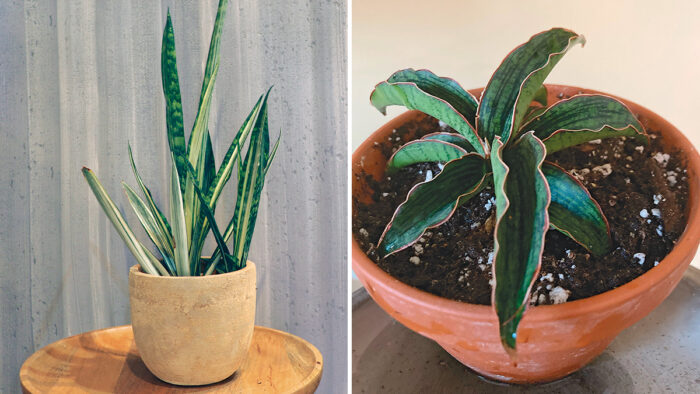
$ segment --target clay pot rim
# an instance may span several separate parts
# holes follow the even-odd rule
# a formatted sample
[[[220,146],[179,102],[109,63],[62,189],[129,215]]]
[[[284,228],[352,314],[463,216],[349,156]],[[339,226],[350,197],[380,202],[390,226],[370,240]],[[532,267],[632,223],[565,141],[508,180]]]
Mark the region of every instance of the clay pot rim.
[[[249,260],[248,260],[245,267],[239,270],[222,274],[199,276],[166,276],[154,275],[143,272],[139,264],[136,264],[130,267],[129,273],[142,278],[152,280],[171,280],[186,281],[188,280],[193,281],[206,279],[212,281],[219,280],[224,280],[230,276],[243,273],[255,268],[255,263]]]
[[[682,264],[685,257],[692,254],[700,242],[700,197],[700,156],[690,141],[674,126],[665,119],[645,107],[608,93],[566,85],[546,84],[550,91],[581,90],[587,93],[604,94],[621,100],[635,111],[655,120],[662,135],[666,137],[667,145],[680,148],[686,162],[687,176],[689,185],[688,216],[686,227],[674,248],[659,264],[635,279],[619,287],[597,295],[561,304],[529,307],[523,318],[534,323],[575,317],[607,309],[638,296],[668,276]],[[408,300],[414,305],[442,314],[466,316],[478,320],[493,320],[495,316],[491,305],[480,305],[467,303],[441,297],[405,284],[384,271],[368,258],[352,235],[352,270],[362,273],[357,277],[370,277],[373,286],[382,287],[384,291]],[[406,111],[386,123],[374,132],[353,152],[351,172],[360,163],[363,153],[371,149],[378,136],[388,129],[395,129],[420,111]],[[469,90],[478,98],[483,88]],[[370,293],[374,294],[374,289],[370,289]]]

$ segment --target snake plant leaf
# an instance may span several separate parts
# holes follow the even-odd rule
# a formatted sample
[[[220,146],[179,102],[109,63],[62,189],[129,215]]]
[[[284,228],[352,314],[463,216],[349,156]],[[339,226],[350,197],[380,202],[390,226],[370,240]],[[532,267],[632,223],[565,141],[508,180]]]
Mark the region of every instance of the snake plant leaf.
[[[436,132],[425,135],[420,139],[425,140],[436,140],[445,142],[453,144],[458,146],[470,153],[475,151],[472,145],[462,135],[453,133],[440,132]]]
[[[188,254],[188,245],[189,245],[182,194],[180,187],[180,178],[175,161],[173,156],[172,161],[170,183],[170,217],[174,241],[173,246],[174,257],[177,274],[179,276],[190,276],[190,264]]]
[[[562,149],[592,140],[614,137],[627,136],[635,138],[639,143],[648,144],[648,137],[644,128],[627,106],[612,97],[596,94],[582,94],[558,102],[520,128],[524,130],[534,130],[536,136],[546,144],[548,154]]]
[[[531,106],[528,111],[523,121],[523,125],[542,115],[548,108],[546,107],[537,107]],[[521,127],[520,131],[524,131],[526,130],[524,126],[521,126]]]
[[[162,85],[166,103],[166,119],[168,139],[170,150],[175,158],[178,168],[181,172],[185,172],[186,147],[180,89],[177,67],[174,33],[171,18],[168,10],[166,25],[163,34],[161,56],[161,69]],[[180,187],[184,189],[184,179]]]
[[[128,200],[147,234],[162,256],[169,273],[176,273],[176,268],[172,259],[173,251],[167,239],[170,238],[170,234],[164,234],[161,230],[160,225],[149,208],[130,186],[124,182],[121,182]]]
[[[281,139],[281,129],[275,144],[266,161],[267,161],[266,165],[264,169],[264,175],[265,177],[270,167],[278,149]]]
[[[248,149],[245,159],[239,167],[238,190],[233,220],[234,244],[232,253],[239,269],[245,267],[256,219],[264,182],[264,171],[269,158],[269,136],[267,107],[263,107],[252,130]]]
[[[532,101],[539,103],[541,105],[546,107],[548,102],[548,94],[547,89],[545,85],[542,85],[536,92],[534,97]]]
[[[147,203],[152,215],[156,218],[161,232],[167,235],[167,244],[171,251],[172,249],[172,242],[171,229],[166,217],[165,216],[155,203],[150,190],[144,183],[136,167],[133,157],[132,150],[129,143],[128,146],[128,151],[131,167],[138,184],[142,192],[146,198],[146,203]]]
[[[469,152],[460,147],[451,143],[435,140],[428,139],[426,140],[415,140],[407,143],[397,150],[390,158],[387,165],[387,170],[389,174],[396,172],[399,169],[413,164],[425,162],[448,162],[463,156]]]
[[[539,270],[546,232],[549,226],[549,222],[547,210],[550,203],[550,194],[546,179],[541,169],[546,153],[544,145],[532,132],[527,132],[504,149],[500,136],[495,136],[491,159],[493,172],[496,203],[495,249],[494,253],[493,272],[495,280],[492,303],[499,319],[501,340],[504,347],[510,354],[514,354],[516,347],[516,331],[528,303],[530,289]]]
[[[440,225],[449,219],[461,201],[465,201],[477,193],[484,182],[487,175],[487,160],[477,153],[469,153],[457,159],[448,162],[437,176],[430,181],[417,184],[409,192],[405,200],[396,210],[393,217],[385,229],[378,243],[377,249],[382,257],[395,253],[409,246],[419,239],[426,230]]]
[[[513,133],[518,130],[530,104],[536,96],[543,82],[553,68],[568,50],[577,43],[585,43],[584,37],[566,29],[556,28],[538,34],[511,52],[504,60],[492,76],[484,91],[479,105],[477,127],[478,134],[490,144],[496,136],[501,137],[502,144],[507,144]]]
[[[398,71],[391,75],[387,81],[389,83],[407,82],[416,84],[419,89],[430,95],[441,99],[447,102],[465,118],[474,129],[476,125],[476,115],[478,104],[478,100],[471,94],[462,88],[460,84],[451,78],[439,77],[430,71],[424,69],[420,70],[408,69]]]
[[[201,204],[204,215],[205,215],[213,234],[218,247],[222,251],[224,258],[226,267],[229,272],[233,270],[232,266],[233,262],[230,257],[230,253],[225,241],[224,241],[213,214],[208,205],[200,189],[196,185],[197,182],[194,182],[195,186],[194,185],[195,192]],[[190,176],[196,177],[195,172],[191,165],[188,165],[188,171],[190,172]]]
[[[220,54],[221,38],[223,27],[223,22],[225,17],[228,1],[229,0],[220,0],[217,8],[217,12],[210,42],[200,96],[199,107],[200,111],[203,107],[203,105],[209,84],[216,78],[216,74],[220,60]]]
[[[418,110],[442,121],[464,136],[479,154],[484,154],[484,148],[482,143],[475,131],[466,118],[449,103],[443,99],[429,94],[419,88],[415,83],[405,82],[392,83],[386,82],[382,82],[375,87],[369,98],[373,106],[379,110],[382,114],[386,114],[386,107],[392,105],[400,105],[410,109]]]
[[[136,238],[132,231],[118,209],[116,205],[110,197],[99,181],[96,175],[88,167],[83,167],[82,172],[93,193],[110,221],[131,252],[134,256],[144,272],[153,275],[160,275],[161,271],[160,268],[167,273],[164,267],[156,268],[159,264],[155,264],[147,257],[146,250]]]
[[[548,210],[551,225],[558,230],[580,244],[596,256],[607,254],[612,248],[612,242],[608,222],[599,205],[582,184],[562,168],[551,162],[545,162],[542,168],[551,192],[551,203]]]
[[[207,199],[214,203],[209,207],[213,209],[225,185],[228,181],[237,158],[240,153],[240,149],[250,133],[261,110],[267,108],[267,98],[272,88],[269,88],[265,95],[261,95],[253,108],[241,126],[230,145],[219,169],[215,177],[212,181],[206,194]]]

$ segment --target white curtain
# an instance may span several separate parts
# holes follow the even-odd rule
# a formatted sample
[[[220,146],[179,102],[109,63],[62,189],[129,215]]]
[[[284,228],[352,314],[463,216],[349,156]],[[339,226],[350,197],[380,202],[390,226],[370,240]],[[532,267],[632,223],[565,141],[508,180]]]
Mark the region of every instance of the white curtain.
[[[168,155],[160,71],[161,36],[168,6],[174,23],[186,129],[191,128],[196,109],[217,1],[57,1],[0,1],[0,392],[18,392],[18,367],[32,352],[56,340],[85,331],[129,323],[127,273],[134,260],[94,199],[80,172],[82,166],[92,167],[142,240],[146,238],[121,191],[121,180],[136,185],[128,163],[127,142],[131,143],[138,168],[160,204],[166,204]],[[347,380],[346,266],[347,178],[347,86],[346,22],[347,6],[344,0],[316,1],[230,0],[222,41],[222,60],[215,89],[210,125],[218,165],[231,139],[260,94],[274,84],[269,105],[272,139],[282,130],[282,142],[266,181],[250,257],[258,266],[258,302],[256,323],[290,332],[313,342],[324,355],[325,367],[320,392],[344,392]],[[234,178],[220,201],[217,216],[222,222],[232,215],[235,193]]]

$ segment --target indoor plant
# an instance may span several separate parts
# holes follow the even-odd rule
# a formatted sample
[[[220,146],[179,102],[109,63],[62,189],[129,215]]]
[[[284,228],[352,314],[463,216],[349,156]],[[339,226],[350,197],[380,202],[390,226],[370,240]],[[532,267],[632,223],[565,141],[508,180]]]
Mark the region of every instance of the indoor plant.
[[[479,102],[474,98],[478,91],[466,92],[455,82],[426,71],[403,70],[377,86],[371,100],[381,111],[386,105],[399,104],[432,115],[453,128],[458,134],[433,133],[405,145],[389,158],[376,148],[381,142],[389,141],[400,126],[417,118],[415,112],[404,114],[379,130],[356,151],[353,157],[353,195],[356,203],[370,201],[371,188],[364,173],[381,180],[387,161],[389,174],[404,165],[427,160],[446,162],[439,175],[413,187],[378,241],[379,255],[391,254],[419,239],[425,229],[445,222],[464,198],[476,195],[490,177],[488,167],[504,168],[500,155],[506,144],[521,147],[509,151],[512,173],[528,173],[527,181],[505,187],[519,198],[511,209],[533,201],[528,229],[500,234],[499,238],[515,235],[500,249],[518,253],[517,242],[528,241],[519,249],[526,258],[511,261],[494,250],[495,302],[501,325],[489,307],[457,302],[426,293],[393,279],[367,257],[355,238],[353,242],[353,268],[377,302],[398,320],[419,332],[434,339],[464,363],[484,374],[497,379],[521,382],[551,380],[572,372],[601,352],[620,330],[636,321],[658,305],[678,281],[698,242],[698,229],[690,227],[668,258],[656,268],[629,284],[600,295],[560,305],[537,307],[526,314],[519,330],[517,357],[512,361],[498,343],[502,341],[509,350],[515,349],[515,329],[529,298],[528,292],[539,268],[544,233],[547,227],[548,184],[557,179],[547,178],[538,170],[546,152],[539,140],[553,120],[584,123],[563,132],[559,128],[549,129],[550,135],[559,134],[558,142],[550,137],[547,148],[558,149],[584,141],[624,134],[646,140],[641,124],[631,114],[641,113],[641,123],[675,141],[667,146],[686,150],[691,196],[697,187],[697,155],[673,127],[648,111],[629,103],[631,110],[610,96],[582,95],[554,104],[547,112],[532,100],[547,102],[582,93],[582,89],[551,86],[542,91],[540,84],[565,51],[583,38],[565,29],[553,29],[537,35],[511,53],[495,73]],[[604,255],[610,248],[603,213],[572,177],[548,165],[547,175],[557,174],[570,185],[564,190],[578,190],[579,201],[584,202],[595,225],[580,233],[584,236],[599,235],[585,240],[575,234],[580,227],[562,228],[562,210],[549,214],[557,217],[556,227],[567,231],[592,252]],[[588,112],[585,117],[571,118],[582,111],[573,104],[596,101],[611,112]],[[507,206],[496,191],[496,216],[501,222]],[[499,278],[516,291],[512,294],[498,290]],[[496,185],[503,185],[505,170],[495,176]],[[640,283],[645,284],[646,298],[640,297]],[[442,199],[430,212],[425,207]],[[555,200],[564,197],[559,187]],[[446,184],[456,185],[455,190],[445,189]],[[517,150],[529,152],[515,158]],[[553,117],[557,110],[567,116]],[[691,213],[690,223],[698,218]],[[529,156],[533,165],[525,165]],[[546,190],[536,194],[536,187]],[[575,137],[567,142],[566,134]],[[520,136],[515,134],[525,125]]]
[[[232,141],[220,167],[216,169],[208,126],[210,104],[219,64],[220,39],[227,1],[220,0],[210,44],[198,109],[188,143],[185,139],[173,30],[169,12],[163,35],[161,58],[161,73],[166,106],[167,133],[171,157],[171,168],[169,202],[169,221],[156,204],[138,172],[129,147],[129,155],[133,172],[145,201],[123,181],[124,191],[140,222],[160,255],[160,260],[136,238],[114,203],[91,170],[83,167],[83,174],[108,217],[138,262],[129,273],[131,313],[135,342],[146,365],[158,377],[171,383],[186,385],[200,385],[219,381],[233,374],[245,358],[253,334],[255,307],[255,265],[247,260],[248,253],[265,176],[276,151],[277,144],[270,153],[267,113],[268,92],[260,98]],[[234,213],[225,230],[221,231],[214,218],[217,202],[237,163],[238,167],[238,187]],[[217,246],[210,258],[201,257],[205,239],[211,229]],[[244,159],[241,152],[249,136],[247,151]],[[226,242],[233,237],[233,247],[229,249]]]

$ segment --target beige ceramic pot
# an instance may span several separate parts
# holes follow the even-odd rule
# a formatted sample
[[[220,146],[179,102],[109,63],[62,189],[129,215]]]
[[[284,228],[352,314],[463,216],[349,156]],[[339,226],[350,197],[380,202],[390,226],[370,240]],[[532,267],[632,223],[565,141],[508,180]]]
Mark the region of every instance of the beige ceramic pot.
[[[254,326],[256,295],[256,270],[253,262],[248,262],[246,267],[238,271],[224,274],[196,277],[161,277],[143,273],[138,266],[131,267],[129,275],[129,288],[134,339],[140,355],[148,369],[164,382],[180,385],[202,385],[218,382],[232,375],[245,361],[253,334]]]

